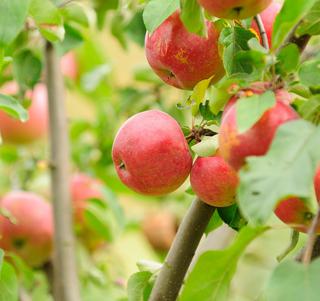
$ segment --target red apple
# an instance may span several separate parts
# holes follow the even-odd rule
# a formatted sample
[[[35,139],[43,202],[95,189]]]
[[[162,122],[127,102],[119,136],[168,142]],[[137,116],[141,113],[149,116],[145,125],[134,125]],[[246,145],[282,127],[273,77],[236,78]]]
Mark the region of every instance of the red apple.
[[[124,184],[139,193],[149,195],[163,195],[173,191],[183,184],[190,172],[192,164],[192,158],[186,140],[180,127],[176,120],[167,114],[157,110],[144,111],[133,116],[125,122],[118,132],[114,141],[112,153],[113,161],[118,175]]]
[[[144,234],[154,249],[158,251],[168,251],[173,241],[177,231],[177,222],[176,218],[172,213],[168,212],[158,212],[156,213],[152,213],[147,215],[143,221],[142,228]]]
[[[260,13],[260,16],[266,32],[270,48],[272,45],[272,38],[273,26],[276,17],[280,11],[282,6],[280,3],[273,1],[264,11]],[[257,25],[255,21],[253,21],[252,26],[252,27],[257,33],[261,41],[260,33]]]
[[[193,165],[190,178],[192,189],[201,200],[210,205],[217,207],[227,207],[235,202],[236,189],[239,181],[236,171],[222,158],[218,156],[213,156],[211,157],[198,157]]]
[[[0,215],[0,248],[17,254],[31,266],[40,266],[50,259],[52,253],[53,243],[53,222],[51,205],[39,196],[33,193],[20,191],[21,192],[15,191],[8,194],[3,197],[0,202],[1,209],[10,213],[10,214],[15,221],[15,225],[7,218]]]
[[[212,22],[206,21],[208,38],[201,37],[188,31],[184,26],[179,16],[179,12],[177,11],[169,17],[151,34],[146,34],[145,45],[146,56],[150,65],[155,72],[164,82],[175,87],[183,89],[191,89],[200,81],[209,78],[213,76],[212,83],[217,82],[224,74],[223,64],[219,54],[218,47],[219,31]]]
[[[63,56],[62,57],[60,61],[61,71],[63,75],[75,81],[78,75],[78,67],[76,57],[74,52],[70,51]]]
[[[318,203],[320,203],[320,167],[318,167],[318,168],[315,175],[314,180],[314,185],[316,196]]]
[[[270,4],[272,0],[198,0],[199,4],[210,14],[216,17],[228,19],[245,19],[254,16],[262,11]]]
[[[42,138],[47,134],[48,128],[47,95],[47,91],[44,84],[38,84],[32,91],[28,91],[26,96],[32,100],[31,106],[29,108],[29,118],[25,123],[11,117],[2,111],[0,111],[0,132],[4,141],[9,143],[20,144],[30,143]],[[18,87],[15,82],[11,82],[1,87],[0,93],[11,95],[18,93]]]
[[[250,129],[243,133],[239,133],[237,128],[236,113],[236,105],[237,97],[232,97],[230,100],[231,104],[227,104],[227,109],[223,115],[219,135],[219,148],[220,154],[231,166],[237,170],[244,164],[246,156],[262,156],[267,152],[272,141],[276,131],[279,126],[288,121],[298,119],[298,115],[289,105],[291,98],[287,92],[283,90],[275,90],[276,102],[275,106],[265,112],[261,118]],[[253,93],[261,94],[263,91],[252,90]]]

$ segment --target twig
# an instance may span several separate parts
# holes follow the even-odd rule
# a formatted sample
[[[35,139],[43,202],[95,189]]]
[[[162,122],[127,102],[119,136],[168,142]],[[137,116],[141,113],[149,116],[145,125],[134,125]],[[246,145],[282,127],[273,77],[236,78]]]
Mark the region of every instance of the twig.
[[[182,285],[186,273],[200,241],[213,213],[214,213],[215,208],[204,203],[200,199],[195,199],[183,220],[179,228],[175,239],[162,268],[157,278],[153,289],[149,301],[172,301],[176,300]]]
[[[269,44],[267,34],[265,30],[265,28],[262,20],[260,15],[259,14],[255,16],[254,19],[257,25],[262,41],[263,47],[269,50]]]
[[[66,0],[57,6],[60,8],[64,7],[71,3],[77,1],[75,0]]]
[[[72,229],[72,220],[71,205],[69,187],[69,146],[65,107],[63,79],[59,68],[60,64],[55,48],[51,43],[47,42],[45,48],[46,72],[46,77],[48,93],[50,134],[51,139],[50,143],[51,161],[55,167],[51,169],[51,189],[53,202],[54,222],[55,227],[54,244],[55,248],[54,253],[54,297],[56,301],[77,301],[81,300],[79,290],[75,259],[73,230]]]

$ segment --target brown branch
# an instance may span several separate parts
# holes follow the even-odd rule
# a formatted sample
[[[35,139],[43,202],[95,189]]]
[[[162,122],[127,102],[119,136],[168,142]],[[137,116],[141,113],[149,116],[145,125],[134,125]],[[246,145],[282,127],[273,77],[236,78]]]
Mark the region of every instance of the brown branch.
[[[269,50],[269,44],[267,34],[262,20],[260,15],[259,14],[255,16],[254,19],[257,25],[262,41],[262,46],[268,50]]]
[[[153,289],[149,301],[172,301],[176,300],[182,285],[185,276],[200,241],[213,213],[214,213],[215,208],[206,204],[199,199],[195,199],[183,220],[179,228],[175,239],[170,249],[160,273],[157,278]]]
[[[53,203],[54,221],[55,228],[54,243],[55,248],[54,253],[54,297],[56,301],[77,301],[81,300],[79,290],[75,260],[74,241],[72,226],[72,220],[71,205],[69,187],[69,149],[68,132],[66,118],[64,92],[63,79],[59,68],[60,64],[55,48],[51,43],[47,42],[45,49],[46,71],[46,77],[48,93],[49,111],[50,135],[51,140],[50,143],[51,161],[55,167],[51,169],[51,190]]]

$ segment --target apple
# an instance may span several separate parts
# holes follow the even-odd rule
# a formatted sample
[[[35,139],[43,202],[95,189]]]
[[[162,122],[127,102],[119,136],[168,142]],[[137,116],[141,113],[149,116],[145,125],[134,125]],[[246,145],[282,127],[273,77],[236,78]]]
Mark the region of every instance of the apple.
[[[33,90],[26,93],[26,96],[32,100],[30,107],[28,108],[29,118],[25,123],[11,117],[4,112],[0,110],[0,132],[5,143],[6,142],[16,144],[25,144],[33,142],[46,136],[48,130],[47,91],[44,84],[39,84],[35,86]],[[14,82],[10,82],[0,88],[0,93],[11,95],[18,94],[18,85]]]
[[[149,110],[137,114],[128,119],[119,130],[115,138],[112,151],[112,157],[118,175],[124,184],[135,191],[142,194],[149,195],[163,195],[172,192],[183,184],[190,172],[192,164],[192,158],[186,140],[178,123],[169,115],[161,111],[155,110]]]
[[[320,204],[320,167],[318,167],[318,168],[315,175],[314,180],[314,186],[317,200]]]
[[[272,45],[272,38],[273,26],[276,17],[280,11],[282,6],[280,3],[273,1],[265,10],[260,13],[260,16],[266,32],[270,48]],[[257,25],[255,21],[253,21],[252,25],[252,29],[254,29],[257,33],[261,41],[260,33]]]
[[[0,202],[1,211],[7,211],[14,220],[14,223],[4,216],[0,215],[0,247],[6,251],[12,252],[18,255],[23,259],[31,266],[36,267],[40,266],[49,260],[52,254],[53,244],[53,221],[51,205],[41,197],[31,192],[15,191],[4,195]]]
[[[63,75],[73,80],[76,80],[78,75],[78,66],[75,53],[71,51],[62,56],[62,57],[60,61],[61,71]]]
[[[299,118],[298,114],[290,107],[291,95],[284,90],[280,89],[275,91],[276,103],[273,107],[266,111],[260,119],[250,129],[243,133],[239,133],[237,128],[236,113],[236,107],[235,105],[238,98],[237,96],[232,97],[229,104],[227,104],[226,109],[223,115],[219,135],[219,150],[220,154],[231,166],[237,170],[244,164],[246,156],[262,156],[267,152],[278,127],[284,123]],[[263,90],[257,90],[253,89],[250,94],[260,94],[264,92]]]
[[[154,71],[164,82],[175,87],[183,89],[192,89],[199,81],[213,77],[211,82],[214,83],[223,77],[224,73],[223,63],[220,57],[218,47],[219,31],[212,22],[206,21],[207,31],[207,37],[202,37],[188,31],[183,24],[178,11],[169,16],[152,34],[146,33],[145,46],[146,57],[150,65]]]
[[[154,212],[156,213],[151,213],[146,216],[143,221],[142,225],[142,229],[144,234],[153,248],[158,251],[168,251],[173,241],[177,231],[177,226],[178,228],[176,217],[172,213],[168,212]]]
[[[255,16],[257,14],[258,14],[268,7],[272,0],[220,0],[222,1],[216,0],[198,0],[198,3],[210,14],[214,16],[219,18],[230,19],[244,19]]]
[[[220,207],[224,207],[229,206],[235,202],[236,191],[239,180],[236,172],[224,159],[219,156],[214,156],[210,157],[198,157],[195,161],[192,168],[190,178],[191,185],[194,192],[200,199],[211,206]]]

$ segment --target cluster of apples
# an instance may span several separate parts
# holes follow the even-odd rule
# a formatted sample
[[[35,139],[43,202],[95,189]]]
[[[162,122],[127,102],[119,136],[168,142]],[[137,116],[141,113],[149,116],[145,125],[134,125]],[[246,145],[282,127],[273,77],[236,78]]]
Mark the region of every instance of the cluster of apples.
[[[0,200],[0,209],[2,214],[0,214],[0,248],[8,252],[11,252],[21,257],[28,264],[33,267],[38,267],[49,261],[52,254],[53,246],[53,236],[54,232],[52,207],[50,203],[42,197],[34,193],[25,191],[13,191],[3,196]],[[82,173],[73,174],[70,184],[70,190],[74,214],[74,224],[81,238],[90,232],[90,229],[86,223],[84,213],[87,207],[89,199],[96,198],[102,199],[101,182]],[[87,246],[91,249],[102,243],[90,234]]]
[[[263,156],[268,151],[278,127],[287,122],[298,119],[298,115],[290,105],[292,96],[283,88],[273,88],[270,83],[260,82],[251,85],[231,97],[224,110],[219,133],[219,147],[216,153],[208,157],[198,157],[193,163],[187,142],[177,122],[170,116],[158,110],[151,110],[139,113],[127,120],[119,130],[115,138],[112,153],[115,168],[122,182],[136,192],[147,195],[161,195],[169,193],[181,186],[189,175],[192,189],[203,202],[216,207],[225,207],[234,203],[239,180],[237,172],[245,163],[247,156]],[[180,18],[180,13],[177,11],[170,16],[151,34],[147,33],[145,42],[146,56],[151,67],[160,78],[168,84],[181,89],[191,89],[201,80],[212,78],[211,83],[215,83],[225,75],[218,47],[219,31],[212,22],[206,21],[207,37],[201,37],[187,31]],[[230,0],[220,1],[198,0],[208,13],[216,17],[232,19],[248,18],[260,13],[270,44],[274,19],[282,7],[279,3],[268,0]],[[236,104],[238,99],[244,95],[261,94],[272,89],[276,99],[275,105],[264,113],[262,117],[247,131],[240,133],[236,119]],[[275,212],[280,219],[301,231],[306,231],[310,223],[311,212],[302,200],[296,197],[291,197],[279,202]],[[320,202],[320,167],[315,178],[315,189]],[[257,24],[252,23],[253,30],[257,29]]]

